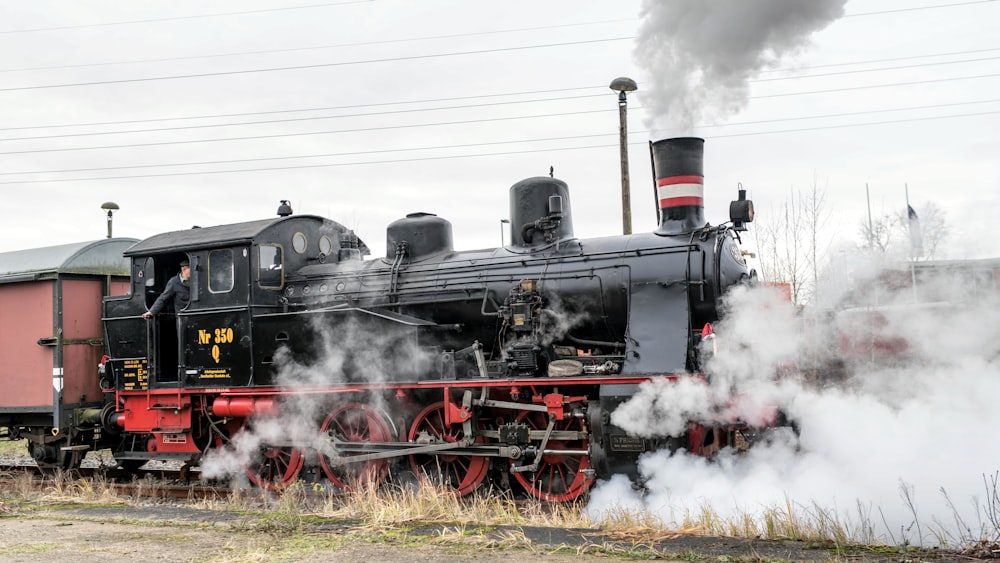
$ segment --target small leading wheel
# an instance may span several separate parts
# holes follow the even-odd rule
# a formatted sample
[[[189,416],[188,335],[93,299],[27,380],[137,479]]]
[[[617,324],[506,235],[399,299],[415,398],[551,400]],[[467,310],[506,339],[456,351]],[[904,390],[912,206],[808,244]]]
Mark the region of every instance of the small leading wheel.
[[[465,456],[448,454],[447,450],[442,454],[418,454],[409,456],[411,465],[417,476],[432,484],[447,487],[460,496],[469,494],[481,484],[487,475],[489,467],[489,459],[484,456]],[[445,425],[445,405],[443,401],[429,405],[417,415],[411,427],[408,438],[411,443],[422,444],[455,443],[465,437],[461,425]]]
[[[293,483],[297,479],[305,460],[302,450],[288,446],[273,446],[262,442],[246,466],[245,471],[250,481],[262,489],[273,490],[280,490]],[[241,438],[240,434],[253,432],[253,427],[245,426],[231,439],[235,442],[239,442]],[[221,437],[216,437],[217,444]]]
[[[321,427],[321,432],[340,441],[351,442],[391,442],[393,433],[383,417],[368,405],[353,402],[339,406],[326,418]],[[331,458],[321,452],[320,461],[323,472],[334,485],[345,491],[377,484],[389,473],[389,459],[378,459],[348,464],[335,464]]]
[[[533,475],[526,472],[513,472],[514,477],[528,493],[542,500],[554,502],[566,502],[576,499],[590,488],[594,478],[589,476],[590,461],[588,455],[575,455],[555,453],[542,454],[537,471]],[[545,431],[548,425],[548,413],[537,411],[524,411],[517,418],[518,423],[526,423],[532,431]],[[587,439],[568,440],[557,440],[549,439],[545,450],[586,451],[590,445]],[[586,431],[584,420],[575,418],[556,422],[553,430]],[[533,445],[541,445],[539,441]]]
[[[279,490],[285,488],[296,480],[304,463],[304,457],[301,450],[291,447],[261,446],[258,458],[251,460],[246,469],[249,479],[256,485],[264,489],[273,490]]]

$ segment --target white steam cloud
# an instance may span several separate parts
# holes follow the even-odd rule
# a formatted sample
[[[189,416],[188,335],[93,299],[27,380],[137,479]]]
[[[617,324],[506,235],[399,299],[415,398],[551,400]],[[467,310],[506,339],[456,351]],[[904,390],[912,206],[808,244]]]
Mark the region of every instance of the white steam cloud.
[[[635,59],[646,74],[638,94],[650,117],[647,127],[657,137],[692,135],[699,119],[725,117],[744,109],[748,99],[749,81],[765,68],[774,66],[783,56],[807,45],[809,36],[842,16],[845,0],[766,0],[721,2],[701,0],[644,0],[641,12],[643,21],[634,54]]]
[[[951,303],[914,303],[912,289],[878,291],[878,303],[861,310],[798,314],[769,289],[738,290],[730,296],[728,317],[717,326],[719,352],[709,365],[711,383],[693,394],[694,384],[651,384],[612,414],[612,421],[645,436],[652,429],[669,433],[678,429],[678,417],[711,419],[723,409],[752,418],[760,411],[739,412],[744,405],[770,404],[785,411],[800,433],[784,432],[740,455],[725,450],[712,461],[683,452],[653,452],[641,458],[640,469],[646,481],[646,492],[637,494],[623,477],[598,485],[587,510],[594,517],[612,517],[621,511],[649,511],[668,525],[681,526],[687,518],[696,519],[706,507],[732,522],[748,515],[763,529],[764,514],[785,511],[814,526],[835,521],[860,541],[960,544],[997,531],[996,479],[1000,468],[1000,449],[995,446],[1000,420],[1000,298],[979,296],[974,302],[960,303],[962,286],[947,280],[941,287],[924,280],[919,287],[921,295],[949,294]],[[872,297],[876,282],[859,283],[863,296]],[[729,391],[749,400],[731,403],[721,400]]]
[[[275,384],[284,388],[319,388],[339,383],[382,383],[407,377],[431,364],[433,360],[426,351],[420,349],[409,331],[397,328],[388,321],[366,317],[342,316],[336,323],[322,315],[308,316],[314,339],[307,344],[313,354],[306,359],[296,358],[288,348],[279,349],[274,358],[276,369]],[[247,429],[235,435],[225,447],[210,451],[201,462],[202,476],[211,479],[227,479],[236,486],[248,484],[244,468],[259,461],[262,445],[295,443],[314,444],[320,449],[325,438],[320,431],[321,423],[336,406],[331,403],[328,395],[307,393],[285,395],[279,406],[277,416],[255,416]],[[379,393],[357,396],[344,395],[340,398],[344,403],[361,401],[385,417],[388,425],[393,427],[389,407]],[[307,464],[316,464],[312,451],[305,451]]]

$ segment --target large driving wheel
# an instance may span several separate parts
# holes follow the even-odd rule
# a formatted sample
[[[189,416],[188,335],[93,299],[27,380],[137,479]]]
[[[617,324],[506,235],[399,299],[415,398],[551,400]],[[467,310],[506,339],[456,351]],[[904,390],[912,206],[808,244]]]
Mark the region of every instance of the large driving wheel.
[[[391,442],[393,433],[383,417],[369,406],[361,403],[348,403],[334,409],[321,425],[321,432],[332,438],[346,442]],[[330,457],[322,453],[320,459],[322,470],[333,484],[346,491],[379,483],[389,473],[389,459],[378,459],[348,464],[338,464]],[[341,457],[347,457],[353,454],[347,453]]]
[[[433,485],[443,486],[452,490],[458,495],[466,495],[475,490],[485,480],[489,467],[489,459],[484,456],[465,456],[444,453],[436,455],[428,454],[409,455],[411,465],[417,476]],[[424,444],[455,443],[464,438],[464,432],[461,425],[446,425],[445,420],[445,403],[439,402],[430,405],[417,415],[411,427],[408,438],[411,443]]]
[[[515,478],[529,494],[545,501],[564,502],[576,499],[590,488],[594,478],[588,476],[590,465],[589,456],[557,453],[542,454],[537,471],[533,474],[526,472],[512,472]],[[518,416],[517,421],[528,425],[531,430],[545,431],[548,425],[548,414],[540,411],[524,411]],[[580,451],[587,451],[590,442],[586,439],[570,440],[557,440],[549,439],[545,450]],[[585,422],[581,419],[573,418],[556,422],[553,430],[585,431]],[[533,440],[532,445],[541,446],[541,440]]]

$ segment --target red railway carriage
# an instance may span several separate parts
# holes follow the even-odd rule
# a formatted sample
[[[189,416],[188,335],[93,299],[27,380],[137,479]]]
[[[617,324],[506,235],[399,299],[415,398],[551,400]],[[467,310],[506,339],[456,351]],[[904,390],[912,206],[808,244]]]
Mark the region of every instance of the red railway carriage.
[[[95,241],[0,253],[0,364],[0,387],[6,390],[0,397],[0,425],[6,426],[9,439],[27,438],[32,456],[43,466],[70,466],[77,452],[87,449],[94,439],[93,431],[80,431],[77,421],[82,416],[98,416],[105,403],[105,393],[100,384],[96,367],[103,353],[101,302],[104,296],[124,294],[128,289],[129,265],[122,253],[137,239],[113,238]]]

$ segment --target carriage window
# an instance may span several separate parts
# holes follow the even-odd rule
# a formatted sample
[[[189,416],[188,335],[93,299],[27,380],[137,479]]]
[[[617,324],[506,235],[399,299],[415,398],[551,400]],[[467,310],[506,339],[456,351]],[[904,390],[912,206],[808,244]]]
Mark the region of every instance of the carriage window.
[[[260,245],[258,248],[258,282],[261,288],[280,289],[283,285],[283,259],[281,247],[276,245]]]
[[[209,291],[213,293],[223,293],[231,291],[234,286],[234,261],[232,249],[226,249],[224,250],[217,250],[210,252],[208,264],[209,276]]]

